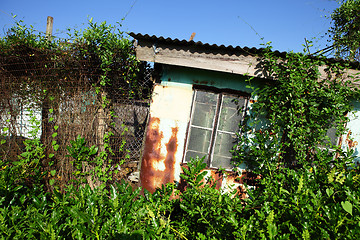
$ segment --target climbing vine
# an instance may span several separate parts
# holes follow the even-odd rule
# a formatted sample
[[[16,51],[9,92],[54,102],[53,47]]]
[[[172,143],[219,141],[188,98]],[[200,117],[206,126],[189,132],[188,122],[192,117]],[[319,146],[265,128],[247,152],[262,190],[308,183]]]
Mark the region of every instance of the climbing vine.
[[[302,53],[288,53],[285,58],[278,56],[275,52],[271,51],[271,47],[266,47],[263,59],[263,66],[272,80],[259,89],[253,89],[256,96],[256,102],[252,104],[248,124],[244,130],[244,134],[236,151],[238,161],[245,161],[249,164],[262,170],[270,165],[276,168],[280,166],[290,166],[295,167],[316,162],[318,153],[327,149],[336,150],[328,154],[338,154],[342,152],[336,140],[345,133],[345,127],[348,119],[347,114],[352,110],[351,101],[359,95],[359,91],[354,88],[350,80],[345,80],[344,74],[348,66],[346,62],[332,62],[320,57],[310,57]]]
[[[348,64],[344,62],[332,62],[328,59],[311,57],[301,53],[289,53],[283,58],[267,47],[263,55],[263,67],[272,79],[259,88],[254,87],[254,79],[250,79],[249,84],[253,89],[255,102],[251,106],[246,126],[243,126],[243,134],[239,138],[239,143],[233,148],[237,164],[245,162],[250,170],[258,174],[258,178],[255,190],[248,188],[249,198],[244,200],[245,205],[243,213],[242,238],[285,239],[332,239],[347,238],[360,232],[357,216],[360,210],[358,199],[359,169],[354,163],[354,149],[341,147],[339,141],[346,132],[346,125],[353,101],[359,99],[359,90],[355,88],[353,82],[345,80]]]
[[[149,99],[153,82],[145,82],[143,72],[150,67],[138,61],[135,56],[135,50],[132,42],[118,26],[106,24],[105,22],[99,24],[90,19],[87,28],[82,30],[67,29],[68,39],[61,39],[54,37],[50,38],[19,21],[7,32],[6,36],[0,38],[1,88],[2,97],[0,101],[1,142],[3,146],[0,156],[10,161],[23,151],[21,138],[18,145],[16,139],[23,134],[20,129],[19,122],[28,110],[34,111],[41,122],[39,137],[44,149],[44,156],[41,161],[42,170],[49,173],[50,183],[54,184],[54,179],[63,179],[63,183],[77,176],[86,176],[88,181],[91,185],[109,181],[122,163],[128,159],[128,153],[123,147],[125,140],[124,133],[127,129],[120,121],[115,110],[126,101]],[[87,145],[82,144],[83,150],[96,145],[99,149],[89,162],[81,158],[70,159],[74,154],[67,154],[71,139],[74,143],[81,138]],[[73,174],[81,170],[83,174]],[[119,126],[114,126],[116,120]]]
[[[360,0],[342,0],[337,2],[341,5],[336,9],[335,9],[331,15],[332,25],[328,32],[334,43],[334,53],[337,57],[341,57],[353,61],[360,61],[359,47],[360,43],[359,31],[360,21],[359,17],[360,9]]]

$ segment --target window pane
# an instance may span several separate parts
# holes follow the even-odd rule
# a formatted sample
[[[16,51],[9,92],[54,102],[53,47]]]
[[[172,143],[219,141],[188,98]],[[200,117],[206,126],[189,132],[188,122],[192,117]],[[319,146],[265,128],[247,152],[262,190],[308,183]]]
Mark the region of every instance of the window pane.
[[[192,150],[198,152],[204,153],[204,155],[208,153],[209,152],[209,148],[211,137],[212,132],[211,130],[201,129],[195,127],[191,127],[190,132],[190,136],[188,146],[188,150]]]
[[[324,148],[329,146],[329,144],[334,145],[338,145],[339,141],[339,136],[336,135],[336,125],[334,122],[333,125],[327,130],[326,135],[329,139],[325,140],[321,143],[319,147]]]
[[[220,168],[220,167],[228,169],[232,167],[233,167],[231,163],[231,158],[221,157],[223,156],[214,155],[211,163],[211,167]]]
[[[216,155],[227,157],[232,157],[232,153],[230,153],[231,148],[232,149],[236,142],[237,138],[235,134],[231,134],[219,132],[218,131],[215,142],[214,150],[213,154]]]
[[[213,125],[215,116],[217,101],[218,95],[210,92],[196,91],[196,95],[195,99],[193,116],[192,117],[192,125],[194,125],[209,128],[213,128]]]
[[[336,129],[337,128],[333,127],[329,129],[328,130],[326,135],[330,138],[330,143],[333,145],[337,145],[338,143],[338,137],[336,135]]]
[[[236,134],[239,130],[239,124],[241,123],[244,111],[244,107],[246,103],[246,99],[241,97],[231,95],[219,94],[197,90],[196,89],[193,107],[193,111],[189,133],[187,149],[185,156],[184,161],[188,161],[192,158],[200,157],[200,158],[205,156],[204,163],[210,158],[211,162],[211,167],[218,167],[231,168],[232,153],[230,151],[236,143],[237,138]],[[221,110],[219,107],[219,100],[221,100]],[[212,139],[215,130],[217,135]],[[218,123],[215,123],[215,119],[217,119]],[[209,149],[211,145],[213,148]]]
[[[197,103],[196,101],[195,105],[192,122],[192,125],[194,125],[209,128],[213,128],[213,124],[215,116],[216,106],[217,105],[209,105],[202,103]]]
[[[200,103],[204,103],[210,105],[217,105],[217,100],[218,94],[217,94],[210,92],[200,91],[196,91],[196,96],[195,101]]]
[[[219,121],[218,130],[226,131],[231,132],[237,132],[239,129],[239,123],[240,123],[242,119],[245,100],[244,98],[240,98],[228,95],[224,95],[226,96],[223,96],[222,105]]]
[[[198,156],[200,158],[205,157],[203,156],[207,156],[204,158],[204,162],[206,163],[208,158],[208,154],[200,153],[201,152],[189,151],[191,150],[187,151],[185,158],[185,162],[191,161],[190,160],[190,158],[194,158],[194,159]]]

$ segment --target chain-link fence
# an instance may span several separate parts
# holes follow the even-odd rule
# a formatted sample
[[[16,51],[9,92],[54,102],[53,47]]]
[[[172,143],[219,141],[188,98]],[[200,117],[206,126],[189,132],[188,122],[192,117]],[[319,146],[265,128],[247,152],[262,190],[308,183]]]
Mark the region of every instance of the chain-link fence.
[[[98,145],[99,152],[105,150],[108,154],[107,161],[112,166],[111,170],[117,169],[121,171],[111,171],[115,179],[125,178],[135,170],[141,157],[145,129],[149,112],[149,104],[152,88],[152,68],[144,63],[139,65],[140,70],[135,79],[130,81],[123,77],[124,73],[120,71],[113,71],[107,76],[111,81],[108,85],[100,88],[98,83],[101,76],[101,70],[92,66],[86,59],[79,61],[72,57],[73,53],[64,51],[60,53],[48,52],[40,52],[34,49],[18,47],[17,52],[9,54],[0,54],[0,130],[1,135],[0,156],[4,161],[15,161],[21,153],[25,151],[24,140],[38,138],[45,147],[45,156],[42,161],[42,168],[56,167],[58,180],[65,183],[74,178],[74,160],[69,154],[67,148],[79,135],[86,140],[86,146]],[[119,168],[118,163],[123,163]]]

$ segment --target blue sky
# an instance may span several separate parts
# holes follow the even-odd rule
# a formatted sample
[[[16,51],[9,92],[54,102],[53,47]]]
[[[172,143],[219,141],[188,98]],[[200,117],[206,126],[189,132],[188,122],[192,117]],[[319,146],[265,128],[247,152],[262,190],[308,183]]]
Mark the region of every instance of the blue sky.
[[[89,17],[93,17],[94,21],[99,22],[105,21],[112,24],[122,21],[124,31],[168,37],[188,40],[194,31],[196,35],[194,41],[200,41],[204,43],[229,45],[245,47],[261,47],[261,43],[271,41],[274,49],[282,51],[302,51],[305,37],[310,40],[314,38],[314,47],[311,51],[326,47],[326,40],[322,37],[329,28],[331,19],[325,17],[340,5],[334,0],[238,0],[176,0],[100,0],[96,1],[92,0],[83,1],[73,0],[50,1],[38,0],[0,0],[0,35],[3,36],[6,31],[14,22],[11,14],[17,14],[16,20],[22,20],[28,25],[33,25],[38,31],[45,31],[47,15],[54,17],[54,35],[64,37],[63,33],[69,27],[85,28]],[[126,16],[125,20],[121,20]]]

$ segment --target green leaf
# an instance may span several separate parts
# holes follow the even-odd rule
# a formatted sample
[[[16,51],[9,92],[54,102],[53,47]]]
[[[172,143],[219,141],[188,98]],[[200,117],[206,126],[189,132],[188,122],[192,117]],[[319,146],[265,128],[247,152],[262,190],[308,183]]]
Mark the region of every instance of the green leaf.
[[[52,154],[51,152],[48,157],[51,158],[55,157],[54,156],[53,152]]]
[[[302,234],[302,238],[305,240],[310,240],[310,234],[308,230],[309,229],[304,229],[306,230],[303,230]]]
[[[29,152],[24,152],[20,154],[22,157],[27,157],[29,154]]]
[[[55,183],[55,179],[50,179],[49,182],[50,185],[53,185]]]
[[[52,134],[53,139],[54,138],[59,134],[56,132]]]
[[[57,151],[59,147],[59,145],[57,144],[53,146],[54,150]]]
[[[331,189],[327,188],[326,191],[326,192],[329,197],[335,192]]]
[[[352,214],[352,204],[348,201],[342,201],[341,204],[343,208],[346,212],[350,213],[351,216]]]
[[[55,176],[56,172],[56,170],[51,170],[50,173],[52,176]]]
[[[57,125],[55,125],[54,128],[56,130],[60,127]]]
[[[21,204],[25,204],[24,203],[26,199],[26,195],[25,194],[21,196],[20,199]]]
[[[4,139],[2,139],[0,143],[1,145],[7,142],[6,141],[5,139]]]

